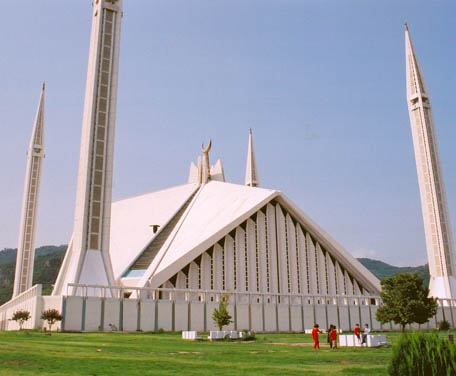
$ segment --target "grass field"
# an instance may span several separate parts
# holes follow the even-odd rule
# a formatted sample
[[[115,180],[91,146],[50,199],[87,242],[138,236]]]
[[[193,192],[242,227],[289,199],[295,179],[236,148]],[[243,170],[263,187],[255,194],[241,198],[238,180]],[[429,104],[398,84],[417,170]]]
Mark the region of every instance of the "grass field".
[[[391,348],[341,348],[333,350],[323,346],[320,351],[313,351],[310,335],[298,334],[269,334],[257,335],[257,340],[252,342],[195,342],[182,340],[180,333],[165,333],[161,334],[147,333],[128,334],[118,333],[54,333],[50,336],[41,332],[29,331],[20,332],[0,332],[0,375],[141,375],[296,375],[321,375],[330,374],[353,375],[387,375],[386,369],[391,353]],[[388,340],[394,342],[399,333],[388,333]],[[321,342],[325,342],[322,335]]]

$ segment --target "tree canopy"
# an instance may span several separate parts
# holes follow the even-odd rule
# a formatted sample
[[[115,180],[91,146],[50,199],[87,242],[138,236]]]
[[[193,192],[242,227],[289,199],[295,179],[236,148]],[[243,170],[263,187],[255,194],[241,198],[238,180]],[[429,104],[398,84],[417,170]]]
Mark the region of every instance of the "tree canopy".
[[[213,312],[212,318],[220,330],[222,330],[223,326],[229,325],[232,321],[232,317],[229,313],[227,309],[227,301],[226,303],[227,298],[225,296],[221,301],[219,307],[219,309],[215,308]]]
[[[57,309],[48,309],[43,312],[41,316],[41,319],[47,321],[49,328],[50,332],[52,330],[52,326],[55,322],[60,321],[64,318],[63,317]]]
[[[17,310],[13,315],[11,319],[11,320],[15,321],[19,323],[20,330],[22,330],[23,324],[31,318],[30,312],[26,310]]]
[[[437,299],[428,297],[429,293],[429,288],[424,286],[422,278],[416,273],[412,274],[408,273],[401,273],[391,277],[387,277],[381,281],[382,290],[380,294],[383,304],[376,312],[376,319],[383,324],[392,321],[397,324],[401,325],[403,332],[408,324],[416,323],[423,324],[436,314],[437,308]]]

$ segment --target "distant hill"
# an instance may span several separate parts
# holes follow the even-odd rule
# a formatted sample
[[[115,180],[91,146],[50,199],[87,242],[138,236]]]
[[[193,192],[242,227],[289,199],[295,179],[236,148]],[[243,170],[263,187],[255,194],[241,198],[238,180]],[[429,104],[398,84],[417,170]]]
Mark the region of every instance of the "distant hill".
[[[60,246],[44,246],[36,249],[33,284],[43,284],[43,294],[50,294],[52,287],[55,281],[67,247],[65,244]],[[15,270],[16,254],[17,250],[8,248],[0,251],[0,306],[12,297]],[[359,258],[358,260],[380,280],[386,277],[405,272],[416,272],[423,278],[425,285],[429,285],[429,270],[427,264],[422,266],[414,267],[398,267],[387,264],[381,261],[367,258]]]
[[[423,280],[426,287],[427,285],[428,287],[430,278],[428,264],[420,266],[414,267],[398,267],[390,265],[381,261],[367,258],[358,258],[358,261],[374,274],[377,278],[381,280],[387,277],[392,276],[399,273],[404,273],[408,272],[412,273],[416,272]]]
[[[43,294],[50,294],[51,290],[51,286],[55,281],[62,261],[67,247],[65,244],[60,246],[44,246],[36,249],[34,270],[33,277],[33,285],[38,283],[43,285]],[[0,305],[9,300],[12,296],[14,280],[16,257],[17,249],[5,249],[0,252]]]

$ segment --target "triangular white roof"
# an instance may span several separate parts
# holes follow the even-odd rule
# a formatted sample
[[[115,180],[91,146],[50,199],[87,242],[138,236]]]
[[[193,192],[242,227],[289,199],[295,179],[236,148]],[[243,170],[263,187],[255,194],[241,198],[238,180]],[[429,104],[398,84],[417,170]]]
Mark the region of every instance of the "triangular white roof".
[[[115,276],[119,279],[142,253],[155,236],[150,225],[155,224],[165,226],[195,193],[193,197],[158,253],[142,276],[134,280],[124,281],[129,285],[158,287],[182,269],[268,203],[275,199],[296,217],[318,241],[323,246],[353,275],[373,292],[380,291],[379,281],[361,264],[295,205],[281,191],[215,181],[211,181],[200,186],[189,184],[163,190],[132,198],[114,202],[112,211],[111,254]]]

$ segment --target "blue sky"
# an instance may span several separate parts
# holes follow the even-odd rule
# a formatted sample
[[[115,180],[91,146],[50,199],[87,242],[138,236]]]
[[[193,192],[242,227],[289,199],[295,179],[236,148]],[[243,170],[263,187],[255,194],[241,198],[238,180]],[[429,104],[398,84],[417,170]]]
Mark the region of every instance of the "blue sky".
[[[262,186],[281,190],[354,255],[376,258],[397,265],[415,265],[427,262],[416,171],[406,100],[403,21],[407,20],[432,101],[452,221],[456,224],[456,167],[454,151],[456,108],[454,104],[455,68],[456,2],[438,1],[212,0],[124,0],[113,198],[118,199],[187,182],[189,161],[196,160],[201,143],[213,137],[212,160],[222,158],[228,182],[243,183],[249,126],[253,128],[256,154]],[[2,0],[0,75],[0,162],[0,248],[16,247],[25,168],[25,157],[42,81],[46,81],[46,154],[41,191],[37,244],[67,244],[72,231],[82,114],[91,20],[91,1],[31,0]]]

